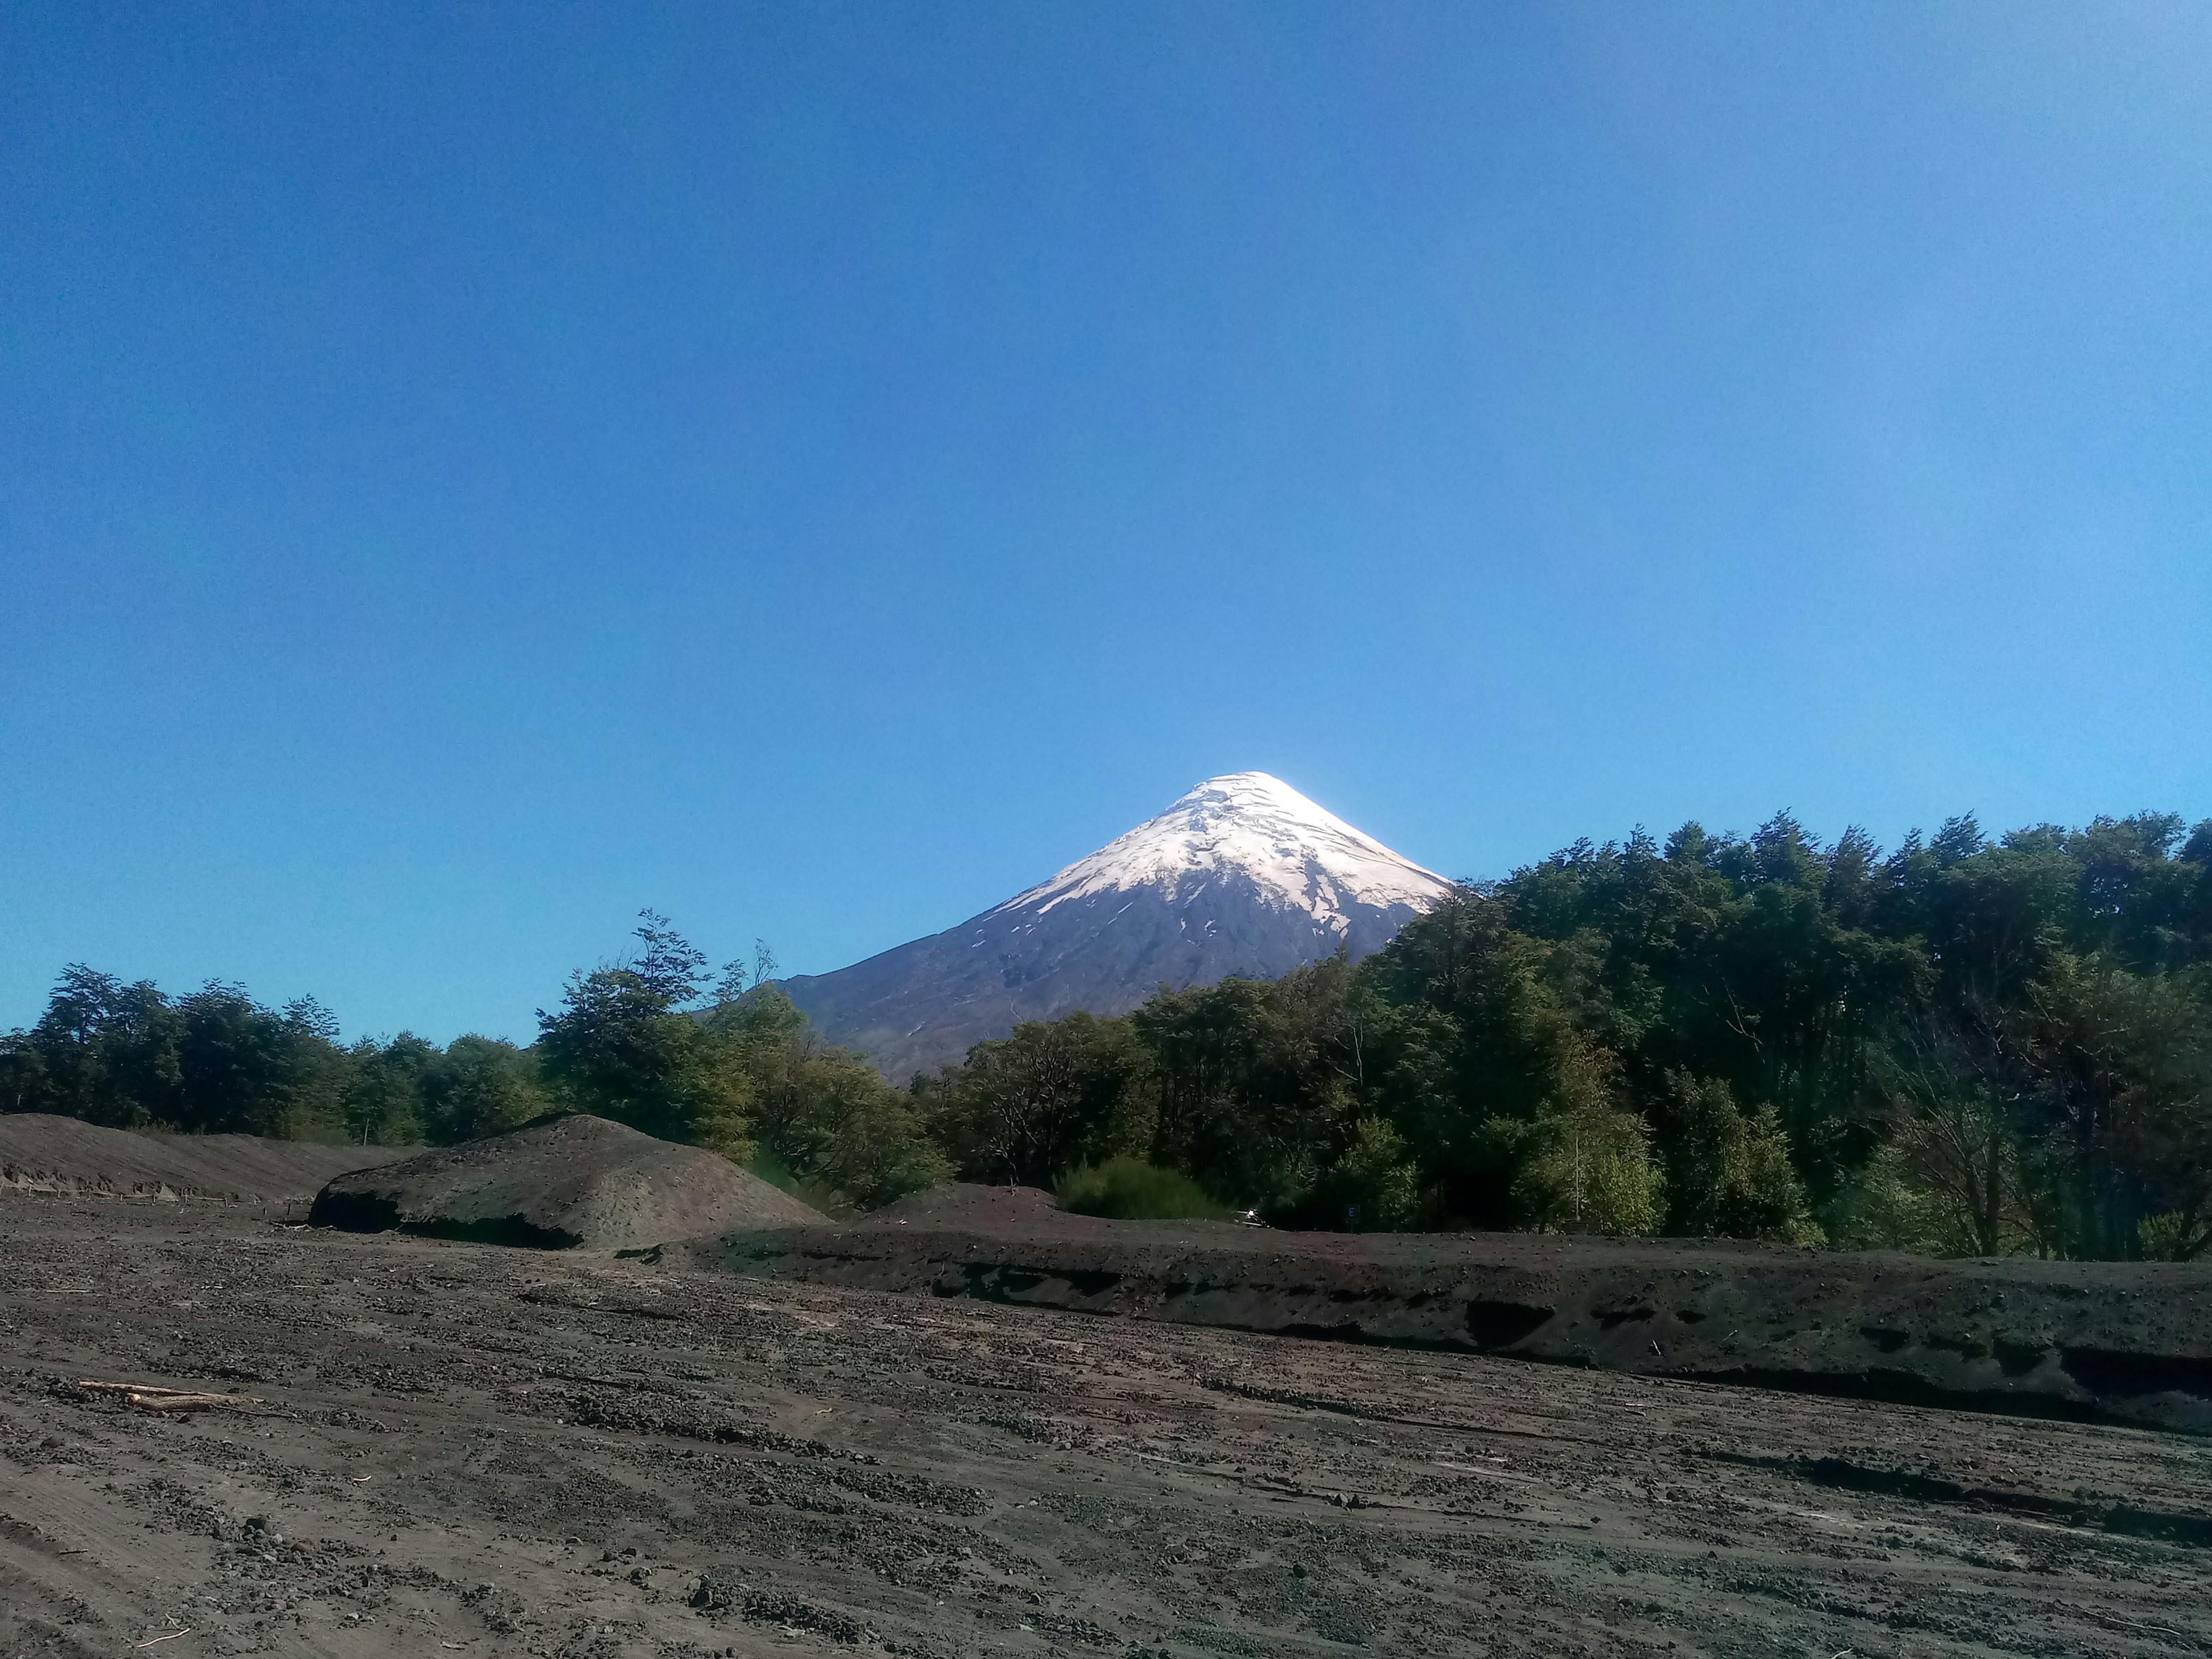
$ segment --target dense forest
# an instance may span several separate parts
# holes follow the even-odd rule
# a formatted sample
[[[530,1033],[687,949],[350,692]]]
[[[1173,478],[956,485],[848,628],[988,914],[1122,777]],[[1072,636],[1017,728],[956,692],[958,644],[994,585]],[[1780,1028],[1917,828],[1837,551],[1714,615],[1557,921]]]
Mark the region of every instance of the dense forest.
[[[311,1001],[271,1011],[223,984],[179,998],[73,967],[35,1027],[0,1038],[0,1105],[126,1126],[453,1142],[511,1126],[549,1109],[587,1109],[722,1151],[826,1205],[869,1206],[947,1176],[1053,1186],[1106,1208],[1165,1190],[1289,1225],[1370,1229],[1498,1227],[1753,1237],[1949,1254],[2191,1258],[2212,1248],[2212,825],[2153,814],[1987,837],[1970,817],[1884,854],[1856,830],[1821,847],[1784,815],[1744,839],[1686,825],[1666,840],[1573,846],[1500,882],[1468,884],[1364,963],[1326,960],[1280,979],[1160,993],[1131,1016],[1036,1022],[899,1091],[860,1057],[823,1043],[776,987],[765,958],[711,975],[704,957],[649,912],[624,963],[573,975],[530,1048],[468,1036],[442,1048],[410,1036],[341,1046],[331,1018]]]
[[[1024,1027],[918,1086],[940,1144],[968,1174],[1044,1182],[1058,1170],[1132,1153],[1296,1225],[1504,1226],[1762,1237],[1948,1253],[2195,1256],[2212,1243],[2212,827],[2149,814],[2070,831],[2044,825],[1990,841],[1967,818],[1883,855],[1860,833],[1818,847],[1784,816],[1744,840],[1686,825],[1667,840],[1571,848],[1498,884],[1467,886],[1359,966],[1323,962],[1281,980],[1162,994],[1127,1019],[1073,1018]]]

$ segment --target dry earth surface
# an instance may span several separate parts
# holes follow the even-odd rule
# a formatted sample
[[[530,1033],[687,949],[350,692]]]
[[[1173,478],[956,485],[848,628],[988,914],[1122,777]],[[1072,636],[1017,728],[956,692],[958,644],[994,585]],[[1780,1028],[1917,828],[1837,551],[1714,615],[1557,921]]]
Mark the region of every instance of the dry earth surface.
[[[199,1135],[122,1131],[47,1114],[0,1114],[0,1194],[38,1192],[139,1196],[162,1200],[278,1202],[308,1200],[330,1179],[344,1172],[408,1158],[424,1149],[407,1146],[333,1145],[238,1134]]]
[[[1729,1241],[1626,1239],[1504,1232],[1358,1235],[1281,1231],[1200,1221],[1127,1222],[1067,1213],[1038,1189],[949,1185],[850,1220],[777,1226],[675,1243],[671,1253],[741,1272],[879,1291],[922,1291],[1091,1314],[1498,1355],[1697,1381],[1752,1383],[1922,1403],[2124,1421],[2212,1435],[2212,1264],[1939,1260],[1880,1252],[1830,1252]]]
[[[244,1209],[24,1195],[0,1206],[0,1654],[656,1656],[863,1651],[916,1656],[1726,1655],[2168,1655],[2211,1652],[2212,1441],[2154,1431],[1843,1401],[1461,1354],[1360,1346],[703,1272],[584,1251],[548,1254],[419,1237],[283,1229]],[[87,1380],[222,1393],[229,1405],[187,1412],[81,1386]]]

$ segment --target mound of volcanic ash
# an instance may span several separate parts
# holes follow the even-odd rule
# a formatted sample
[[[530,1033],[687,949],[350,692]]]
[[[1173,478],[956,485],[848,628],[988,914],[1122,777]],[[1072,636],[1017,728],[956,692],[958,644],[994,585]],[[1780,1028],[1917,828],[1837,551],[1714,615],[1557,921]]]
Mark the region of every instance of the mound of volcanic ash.
[[[931,1228],[1014,1229],[1025,1232],[1084,1233],[1093,1228],[1096,1218],[1066,1212],[1054,1195],[1039,1188],[952,1182],[914,1193],[869,1214],[864,1218],[869,1226],[911,1225]]]
[[[186,1135],[117,1130],[55,1115],[0,1115],[0,1191],[250,1202],[306,1199],[336,1174],[407,1158],[420,1148],[333,1145],[275,1139],[244,1134]]]
[[[544,1249],[636,1249],[705,1235],[823,1222],[820,1213],[713,1152],[660,1140],[605,1119],[582,1115],[542,1119],[512,1132],[333,1179],[316,1195],[310,1222],[352,1231],[400,1231]]]

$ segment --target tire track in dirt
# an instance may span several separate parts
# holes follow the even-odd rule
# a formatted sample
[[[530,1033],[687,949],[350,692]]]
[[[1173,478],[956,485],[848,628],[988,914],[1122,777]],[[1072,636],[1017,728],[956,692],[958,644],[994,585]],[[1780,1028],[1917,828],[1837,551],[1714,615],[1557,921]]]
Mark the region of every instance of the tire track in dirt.
[[[908,1655],[1642,1655],[2184,1654],[2212,1651],[2199,1534],[2212,1479],[2207,1442],[2153,1432],[1670,1382],[1463,1355],[1368,1348],[686,1271],[637,1260],[270,1228],[234,1212],[32,1196],[0,1206],[0,1654],[193,1654],[678,1656],[856,1651]],[[234,1395],[235,1407],[168,1413],[76,1386],[84,1378]],[[2120,1509],[2174,1521],[2163,1534],[2106,1525]]]

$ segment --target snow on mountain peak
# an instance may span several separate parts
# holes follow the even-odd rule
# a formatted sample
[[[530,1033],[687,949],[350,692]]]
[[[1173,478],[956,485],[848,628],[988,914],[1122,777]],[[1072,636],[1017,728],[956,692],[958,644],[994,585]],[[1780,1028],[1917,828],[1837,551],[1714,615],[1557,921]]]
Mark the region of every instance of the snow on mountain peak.
[[[976,1042],[1003,1037],[1028,1020],[1054,1019],[1079,1009],[1103,1017],[1128,1013],[1163,987],[1213,986],[1228,977],[1271,980],[1342,950],[1354,962],[1383,947],[1407,921],[1450,893],[1453,884],[1346,824],[1273,776],[1249,771],[1206,780],[1156,817],[1039,885],[951,929],[897,946],[829,975],[785,981],[786,990],[829,1040],[860,1048],[896,1081],[959,1059]]]
[[[1450,881],[1413,863],[1340,819],[1280,780],[1257,771],[1229,775],[1201,782],[1157,817],[998,908],[994,914],[1025,909],[1040,916],[1062,903],[1118,890],[1156,888],[1191,899],[1215,879],[1245,877],[1274,905],[1306,912],[1330,931],[1343,932],[1350,906],[1427,908],[1451,889]]]

